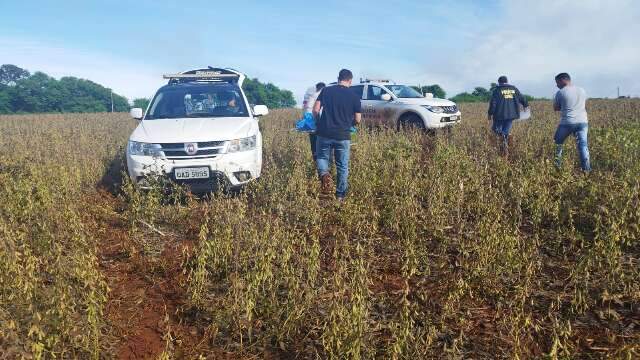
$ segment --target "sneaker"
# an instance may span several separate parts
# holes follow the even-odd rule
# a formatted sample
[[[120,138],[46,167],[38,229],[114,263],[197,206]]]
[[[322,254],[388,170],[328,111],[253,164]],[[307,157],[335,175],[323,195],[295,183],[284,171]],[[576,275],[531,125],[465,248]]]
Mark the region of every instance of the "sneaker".
[[[321,192],[325,194],[330,194],[332,191],[333,186],[333,182],[330,174],[326,174],[322,175],[320,179],[321,183]]]

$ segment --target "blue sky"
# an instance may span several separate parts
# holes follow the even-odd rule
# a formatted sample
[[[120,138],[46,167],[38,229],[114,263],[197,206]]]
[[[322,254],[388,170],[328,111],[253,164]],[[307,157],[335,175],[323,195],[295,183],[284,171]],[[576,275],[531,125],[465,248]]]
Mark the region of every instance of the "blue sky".
[[[318,81],[333,81],[342,66],[351,69],[357,77],[383,77],[410,84],[441,84],[449,95],[487,85],[504,73],[525,92],[548,97],[553,93],[553,74],[566,70],[594,96],[614,96],[618,85],[625,94],[640,95],[639,75],[640,51],[636,44],[639,33],[640,4],[631,0],[541,0],[534,3],[519,0],[455,1],[278,1],[260,2],[240,0],[222,1],[41,1],[4,1],[0,6],[0,63],[13,63],[33,71],[40,70],[56,77],[71,75],[94,80],[128,97],[149,97],[163,81],[160,74],[208,65],[234,67],[249,75],[291,90],[298,100],[306,88]]]

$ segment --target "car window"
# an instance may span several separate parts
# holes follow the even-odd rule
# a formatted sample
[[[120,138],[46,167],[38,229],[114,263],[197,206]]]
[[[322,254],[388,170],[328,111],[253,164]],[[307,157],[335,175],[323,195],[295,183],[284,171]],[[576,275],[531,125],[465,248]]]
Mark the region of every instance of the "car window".
[[[386,87],[390,89],[398,98],[422,98],[423,96],[421,93],[410,87],[403,85],[387,85]]]
[[[386,91],[378,86],[369,85],[368,87],[367,96],[367,100],[382,100],[381,97],[384,94],[389,93]]]
[[[355,86],[351,86],[350,88],[361,100],[363,99],[363,95],[364,85],[357,85]]]
[[[173,118],[206,117],[242,117],[249,116],[239,88],[234,86],[222,86],[211,85],[205,86],[182,87],[180,86],[162,88],[154,98],[151,106],[145,120]]]

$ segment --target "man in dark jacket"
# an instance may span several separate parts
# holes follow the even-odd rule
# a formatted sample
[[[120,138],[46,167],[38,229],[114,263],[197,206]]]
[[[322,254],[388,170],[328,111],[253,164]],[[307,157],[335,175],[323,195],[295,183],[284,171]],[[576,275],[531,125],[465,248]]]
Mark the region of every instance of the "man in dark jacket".
[[[525,108],[529,106],[526,99],[515,86],[508,84],[508,80],[506,76],[501,76],[498,80],[498,85],[493,91],[488,110],[488,116],[489,120],[493,120],[492,130],[499,136],[501,150],[505,156],[508,152],[508,148],[511,142],[510,131],[514,120],[520,118],[520,104]]]

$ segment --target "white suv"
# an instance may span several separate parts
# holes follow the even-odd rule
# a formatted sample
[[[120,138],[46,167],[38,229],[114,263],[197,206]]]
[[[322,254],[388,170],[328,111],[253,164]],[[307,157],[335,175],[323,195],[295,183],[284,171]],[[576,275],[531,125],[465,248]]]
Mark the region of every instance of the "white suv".
[[[210,67],[206,69],[191,70],[178,74],[163,76],[170,82],[159,89],[151,101],[145,113],[139,108],[131,109],[131,116],[141,121],[130,137],[126,153],[129,177],[141,187],[148,186],[147,175],[165,175],[175,182],[188,185],[194,193],[214,191],[221,184],[237,189],[260,176],[262,164],[262,139],[257,117],[269,113],[265,105],[250,106],[241,88],[245,75],[235,70]]]
[[[351,89],[361,98],[363,123],[378,126],[386,126],[400,129],[406,127],[416,127],[422,129],[435,129],[449,127],[460,122],[461,114],[456,104],[450,100],[435,98],[430,94],[423,95],[409,86],[396,84],[386,80],[361,80],[360,84],[352,84]]]

